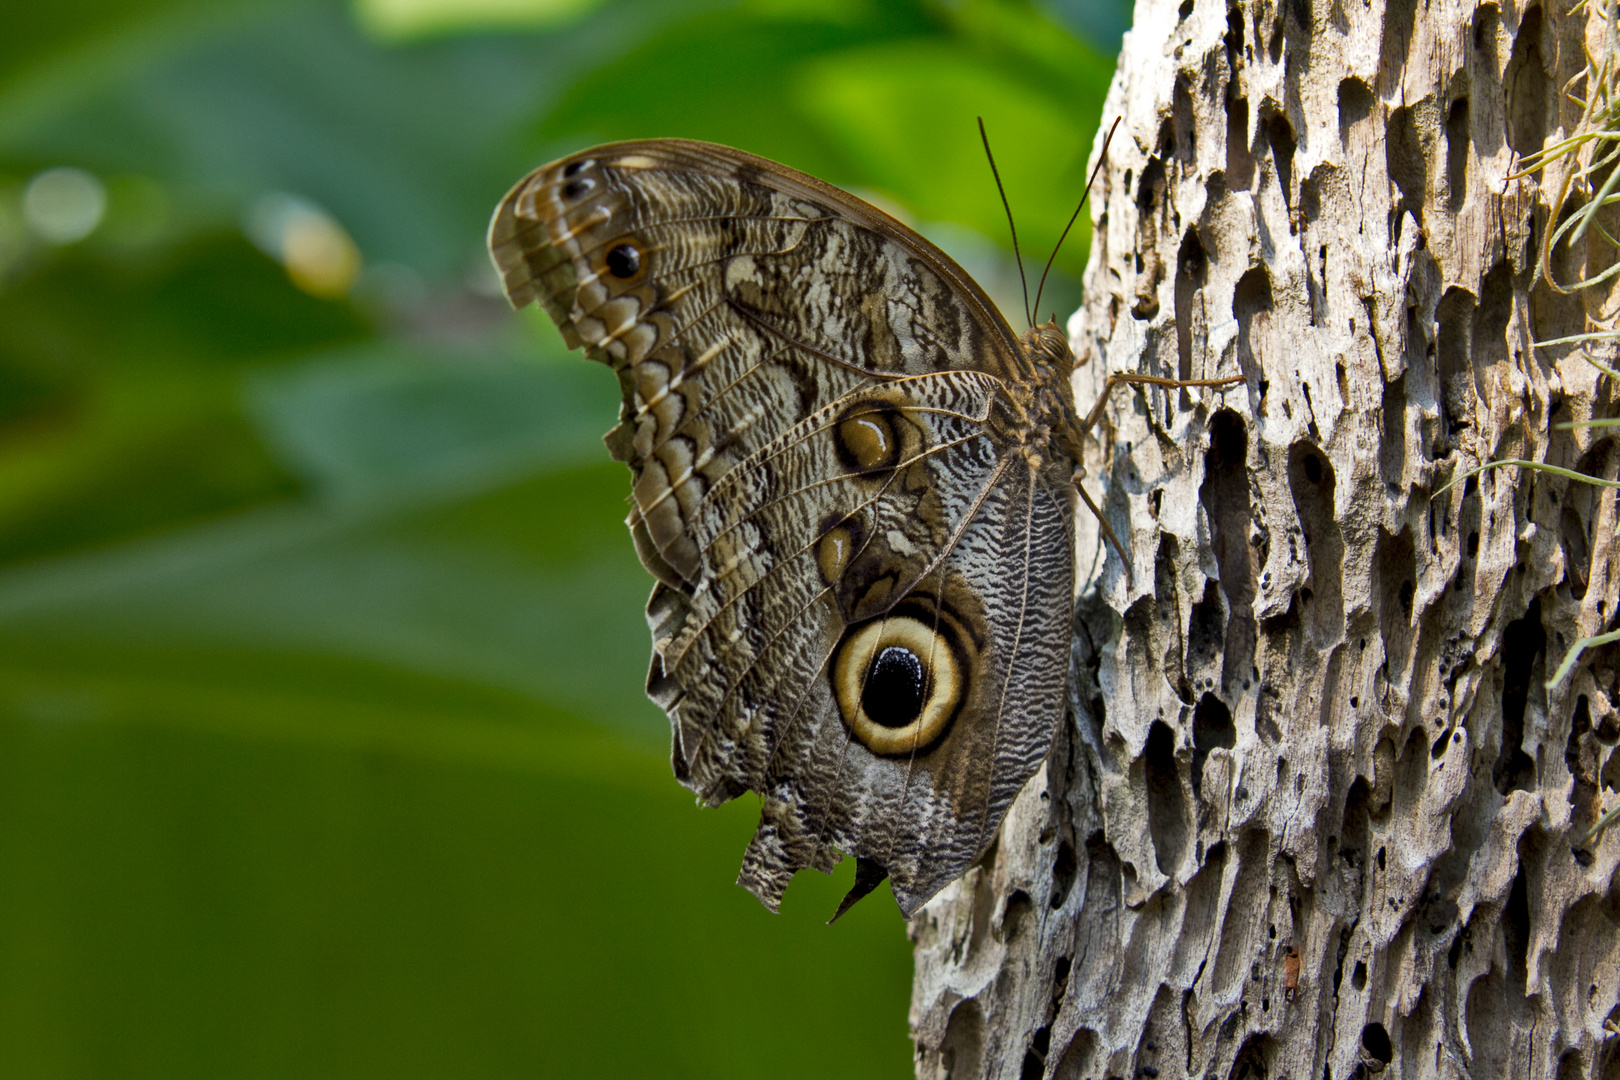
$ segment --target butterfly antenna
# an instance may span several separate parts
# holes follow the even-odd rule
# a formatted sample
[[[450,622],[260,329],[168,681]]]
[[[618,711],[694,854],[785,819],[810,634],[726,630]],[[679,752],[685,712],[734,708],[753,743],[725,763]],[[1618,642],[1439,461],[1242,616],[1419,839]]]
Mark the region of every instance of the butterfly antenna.
[[[990,147],[983,120],[979,117],[978,124],[986,155],[1007,216],[1015,258],[1018,266],[1023,296],[1026,319],[1033,329],[1034,324],[1025,275],[1022,265],[1013,217]]]
[[[1106,136],[1099,159],[1092,171],[1081,199],[1052,252],[1041,277],[1036,294],[1035,307],[1038,310],[1045,282],[1057,255],[1084,205],[1098,173],[1107,156],[1109,144],[1122,118],[1116,117]]]

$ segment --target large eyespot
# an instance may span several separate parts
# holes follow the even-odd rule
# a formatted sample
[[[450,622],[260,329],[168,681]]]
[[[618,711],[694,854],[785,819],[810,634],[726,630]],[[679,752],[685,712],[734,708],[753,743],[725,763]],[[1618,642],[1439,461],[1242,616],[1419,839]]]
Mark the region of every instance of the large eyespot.
[[[606,255],[605,264],[609,273],[620,279],[630,279],[638,273],[641,267],[641,251],[631,243],[622,243],[613,247]]]
[[[913,616],[892,614],[852,629],[841,644],[834,663],[834,688],[842,716],[857,738],[874,753],[884,755],[907,754],[927,749],[944,734],[963,695],[964,671],[943,625],[938,628]]]

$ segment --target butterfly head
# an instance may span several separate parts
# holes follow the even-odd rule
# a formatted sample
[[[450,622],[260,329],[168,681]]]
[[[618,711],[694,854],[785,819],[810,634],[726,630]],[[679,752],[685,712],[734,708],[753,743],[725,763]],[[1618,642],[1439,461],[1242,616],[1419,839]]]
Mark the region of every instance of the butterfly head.
[[[1043,325],[1034,327],[1021,335],[1020,342],[1025,353],[1039,368],[1066,379],[1075,367],[1076,360],[1067,336],[1053,320]]]

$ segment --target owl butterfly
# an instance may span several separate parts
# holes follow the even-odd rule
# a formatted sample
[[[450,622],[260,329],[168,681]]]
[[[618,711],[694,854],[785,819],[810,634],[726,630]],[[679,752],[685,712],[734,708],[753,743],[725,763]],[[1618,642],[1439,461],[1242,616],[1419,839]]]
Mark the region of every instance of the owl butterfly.
[[[887,877],[908,916],[970,866],[992,840],[1011,801],[1043,760],[1065,706],[1075,571],[1072,520],[1082,437],[1102,412],[1078,416],[1069,383],[1076,358],[1054,323],[1016,336],[984,292],[934,244],[865,202],[809,176],[732,148],[674,139],[601,145],[540,168],[518,183],[495,211],[488,242],[512,304],[540,303],[570,344],[616,371],[624,397],[619,422],[604,441],[634,474],[629,525],[639,557],[657,581],[646,610],[654,644],[647,690],[672,723],[674,775],[710,806],[754,790],[763,807],[738,880],[774,911],[798,868],[831,871],[843,853],[857,856],[857,879],[838,914]],[[1181,384],[1150,376],[1112,376],[1115,381]]]

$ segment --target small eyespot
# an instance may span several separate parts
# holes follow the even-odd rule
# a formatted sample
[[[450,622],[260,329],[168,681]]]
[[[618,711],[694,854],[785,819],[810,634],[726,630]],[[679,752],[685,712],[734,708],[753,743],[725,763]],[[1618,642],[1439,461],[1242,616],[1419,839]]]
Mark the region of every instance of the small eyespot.
[[[575,200],[587,194],[595,188],[595,182],[592,178],[586,177],[579,179],[575,179],[564,185],[562,192],[563,197],[568,200]]]
[[[571,179],[576,176],[593,162],[589,159],[579,159],[571,162],[564,167],[562,175],[567,179]]]
[[[819,569],[824,582],[829,585],[836,585],[842,578],[851,561],[858,539],[858,529],[855,522],[846,520],[839,522],[824,530],[816,545],[816,556]]]
[[[641,266],[641,254],[637,248],[630,244],[620,244],[609,251],[606,257],[606,267],[613,276],[622,279],[627,279],[636,275]]]

